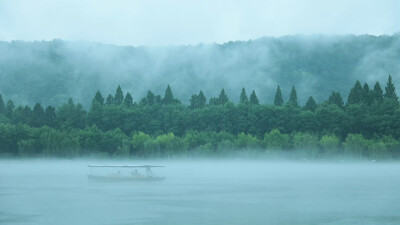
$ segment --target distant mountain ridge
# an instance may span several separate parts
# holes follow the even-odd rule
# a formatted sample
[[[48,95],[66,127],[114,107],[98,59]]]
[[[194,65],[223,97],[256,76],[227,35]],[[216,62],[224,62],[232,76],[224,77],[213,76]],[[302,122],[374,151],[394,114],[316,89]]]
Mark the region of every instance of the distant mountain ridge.
[[[300,104],[304,104],[307,98],[311,95],[319,102],[326,100],[332,91],[340,91],[346,100],[348,92],[357,80],[368,81],[371,87],[378,80],[384,88],[389,73],[400,90],[400,34],[389,36],[352,35],[338,36],[325,35],[303,36],[286,36],[278,38],[263,37],[255,40],[230,42],[222,44],[201,44],[193,46],[143,47],[118,46],[87,42],[74,42],[58,40],[35,42],[16,41],[8,42],[0,42],[0,93],[5,99],[12,98],[17,105],[22,104],[32,105],[36,102],[40,102],[44,105],[60,105],[70,97],[88,107],[96,91],[100,90],[104,96],[115,92],[116,87],[120,84],[124,92],[128,91],[132,94],[134,101],[138,102],[149,90],[162,95],[167,85],[170,84],[175,97],[187,104],[191,95],[202,90],[208,99],[217,95],[223,87],[231,100],[237,103],[242,87],[246,88],[249,94],[254,88],[261,103],[272,104],[277,84],[281,87],[286,102],[292,85],[296,87]]]

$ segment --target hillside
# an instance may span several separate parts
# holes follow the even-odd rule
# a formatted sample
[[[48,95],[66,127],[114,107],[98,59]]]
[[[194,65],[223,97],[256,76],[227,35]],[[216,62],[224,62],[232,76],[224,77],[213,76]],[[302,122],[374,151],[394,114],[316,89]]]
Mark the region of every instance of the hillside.
[[[272,103],[277,85],[281,86],[284,99],[288,99],[291,86],[296,85],[300,104],[304,104],[310,94],[319,102],[326,99],[333,90],[340,91],[345,98],[357,79],[369,82],[371,87],[378,79],[384,87],[388,74],[391,74],[396,85],[400,80],[400,34],[390,36],[356,36],[352,35],[342,36],[287,36],[279,38],[262,38],[244,42],[240,41],[221,44],[202,44],[193,46],[144,47],[117,46],[86,42],[72,42],[59,40],[35,42],[14,41],[10,42],[0,42],[0,93],[5,99],[12,98],[16,104],[32,104],[40,102],[44,105],[60,105],[70,97],[86,106],[90,104],[92,97],[98,89],[105,95],[113,93],[118,84],[126,91],[130,92],[137,103],[150,89],[157,94],[162,94],[169,83],[176,97],[184,103],[188,103],[190,96],[202,89],[207,99],[219,94],[220,88],[225,88],[230,99],[237,103],[241,88],[245,87],[249,92],[254,89],[262,103]]]

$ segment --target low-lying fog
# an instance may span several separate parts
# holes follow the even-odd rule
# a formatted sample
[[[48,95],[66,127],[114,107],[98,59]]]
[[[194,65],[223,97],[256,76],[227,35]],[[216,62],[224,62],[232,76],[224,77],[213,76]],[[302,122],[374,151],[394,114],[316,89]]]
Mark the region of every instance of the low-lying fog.
[[[354,225],[385,224],[400,224],[400,163],[308,163],[232,160],[226,161],[118,161],[78,160],[74,161],[62,160],[0,160],[0,224],[67,224],[114,224],[118,225],[127,224],[284,224],[350,224]],[[129,174],[133,169],[95,168],[88,168],[87,164],[103,164],[107,165],[124,164],[146,164],[165,165],[165,168],[153,168],[153,174],[166,177],[165,181],[151,182],[101,182],[88,180],[87,174],[105,175],[119,172]]]

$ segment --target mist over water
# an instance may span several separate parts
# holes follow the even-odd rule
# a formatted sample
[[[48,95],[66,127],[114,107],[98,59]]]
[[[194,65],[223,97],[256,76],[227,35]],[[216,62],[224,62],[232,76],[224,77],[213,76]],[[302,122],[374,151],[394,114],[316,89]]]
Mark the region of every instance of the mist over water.
[[[187,161],[109,161],[87,160],[3,160],[0,163],[0,224],[172,224],[364,224],[400,224],[400,196],[400,165],[396,163],[307,163],[239,160]],[[97,182],[88,180],[86,175],[96,173],[106,175],[121,169],[121,173],[130,173],[131,169],[88,168],[87,164],[103,164],[107,165],[124,164],[138,165],[142,164],[165,165],[165,168],[154,168],[153,172],[157,175],[167,177],[163,182]]]

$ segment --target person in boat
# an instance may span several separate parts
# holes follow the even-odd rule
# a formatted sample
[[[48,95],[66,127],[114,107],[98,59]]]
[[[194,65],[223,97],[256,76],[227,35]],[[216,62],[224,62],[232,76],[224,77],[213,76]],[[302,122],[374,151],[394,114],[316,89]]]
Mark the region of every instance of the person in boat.
[[[135,171],[130,174],[133,176],[139,176],[139,174],[137,170],[135,168]]]

